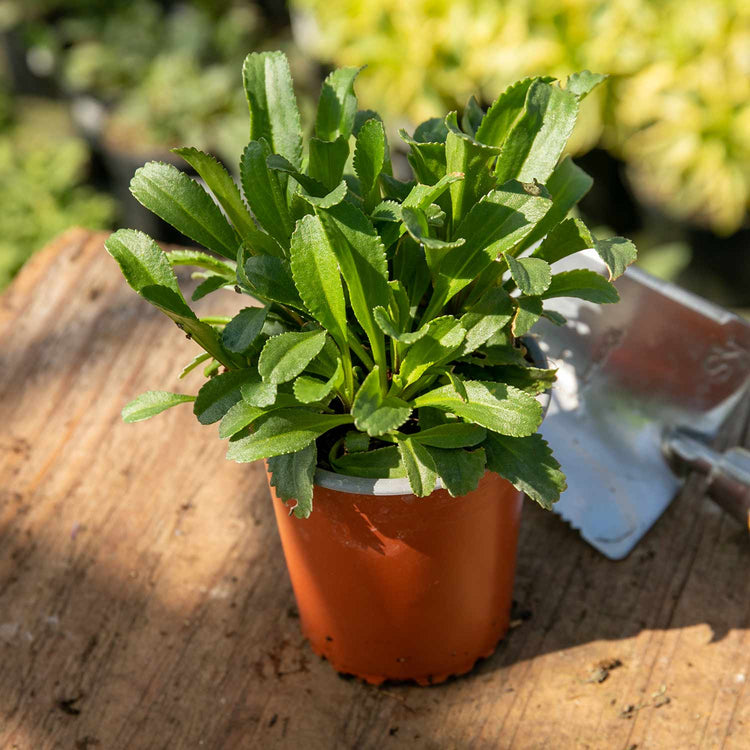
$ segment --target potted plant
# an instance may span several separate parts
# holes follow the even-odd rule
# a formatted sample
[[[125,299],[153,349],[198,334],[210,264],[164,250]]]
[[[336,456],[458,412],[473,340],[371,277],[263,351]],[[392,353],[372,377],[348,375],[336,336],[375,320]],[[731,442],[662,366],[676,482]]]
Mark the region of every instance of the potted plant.
[[[124,420],[131,423],[189,401],[200,423],[219,423],[219,437],[229,440],[228,458],[242,462],[266,459],[278,523],[306,637],[337,669],[376,682],[389,678],[431,683],[470,669],[478,657],[488,655],[507,629],[522,492],[549,508],[565,485],[560,468],[537,430],[543,415],[537,395],[551,386],[556,372],[531,359],[522,338],[542,316],[565,322],[544,307],[547,299],[568,295],[604,303],[619,298],[610,280],[585,269],[555,273],[551,263],[585,248],[596,248],[615,278],[635,257],[634,245],[620,238],[597,241],[578,218],[565,218],[592,182],[569,158],[560,159],[582,98],[602,79],[587,72],[569,77],[564,88],[547,78],[525,79],[506,90],[486,113],[471,100],[459,124],[456,113],[421,124],[411,136],[402,132],[415,178],[406,182],[393,178],[384,126],[375,112],[357,110],[354,67],[334,71],[323,84],[312,135],[305,146],[288,65],[282,53],[252,53],[242,71],[250,113],[250,140],[240,159],[242,194],[217,160],[192,148],[177,149],[214,193],[168,164],[150,162],[136,172],[130,187],[137,200],[208,250],[163,251],[143,233],[119,229],[105,243],[133,289],[161,310],[204,350],[185,370],[205,362],[208,379],[196,395],[151,390],[124,407]],[[184,300],[172,266],[196,266],[203,278],[192,299],[219,289],[233,289],[257,301],[230,318],[199,319]]]

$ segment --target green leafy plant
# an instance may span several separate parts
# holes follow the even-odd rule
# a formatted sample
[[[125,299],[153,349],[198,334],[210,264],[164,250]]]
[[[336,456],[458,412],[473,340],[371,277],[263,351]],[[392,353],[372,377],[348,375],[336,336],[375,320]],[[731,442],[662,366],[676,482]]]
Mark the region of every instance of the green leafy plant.
[[[459,123],[457,113],[422,123],[412,135],[403,132],[415,178],[406,182],[393,178],[384,126],[375,112],[358,110],[354,87],[357,68],[336,69],[323,83],[313,134],[305,145],[287,61],[282,53],[252,53],[242,70],[250,114],[250,140],[240,160],[242,192],[213,157],[189,147],[176,150],[197,172],[214,195],[171,165],[150,162],[136,172],[130,187],[137,200],[214,254],[198,250],[163,252],[147,235],[120,229],[105,243],[133,289],[164,312],[204,350],[185,370],[206,362],[209,379],[195,396],[151,390],[126,406],[124,420],[139,421],[181,402],[191,402],[201,424],[219,423],[220,437],[229,439],[228,458],[242,462],[266,458],[279,497],[297,502],[293,513],[303,518],[311,513],[315,467],[354,476],[407,477],[416,496],[430,495],[439,480],[454,497],[472,490],[487,469],[498,473],[548,508],[564,487],[564,476],[537,429],[543,416],[536,395],[554,383],[554,370],[540,369],[527,360],[522,338],[543,315],[562,323],[544,301],[566,295],[606,304],[619,298],[610,280],[584,269],[555,273],[552,263],[585,248],[596,248],[615,279],[635,257],[635,247],[621,237],[598,242],[579,219],[565,217],[592,184],[590,178],[562,153],[582,99],[601,79],[587,72],[569,77],[564,88],[548,78],[528,78],[513,85],[484,113],[472,99]],[[197,266],[205,278],[192,296],[233,288],[257,300],[230,319],[198,318],[182,297],[173,266]]]

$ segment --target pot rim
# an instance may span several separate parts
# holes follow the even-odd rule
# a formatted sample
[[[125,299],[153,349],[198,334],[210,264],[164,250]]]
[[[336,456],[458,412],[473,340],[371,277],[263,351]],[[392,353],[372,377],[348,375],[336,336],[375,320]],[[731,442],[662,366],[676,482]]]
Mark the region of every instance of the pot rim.
[[[314,477],[314,485],[328,489],[353,494],[380,496],[400,496],[413,494],[407,477],[397,478],[373,478],[345,475],[317,468]],[[523,341],[536,365],[545,368],[548,364],[547,359],[538,342],[534,336],[523,336]],[[542,407],[542,419],[545,416],[551,399],[551,391],[549,390],[536,396]],[[439,477],[435,489],[443,489],[444,487]]]

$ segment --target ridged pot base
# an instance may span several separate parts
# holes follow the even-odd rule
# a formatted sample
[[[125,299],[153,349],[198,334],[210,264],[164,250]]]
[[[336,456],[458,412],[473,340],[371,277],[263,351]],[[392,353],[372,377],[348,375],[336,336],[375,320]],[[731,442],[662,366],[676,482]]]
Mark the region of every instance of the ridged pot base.
[[[353,676],[375,686],[380,685],[387,681],[402,682],[414,682],[421,686],[429,686],[441,684],[451,678],[460,676],[469,673],[481,659],[489,658],[495,651],[508,630],[507,626],[498,637],[493,646],[472,658],[461,662],[456,661],[456,666],[449,671],[437,674],[430,673],[422,675],[411,675],[407,677],[395,677],[391,674],[374,674],[360,673],[343,664],[334,662],[331,657],[330,650],[326,648],[326,644],[317,644],[303,632],[313,652],[317,655],[326,659],[337,672],[345,676]]]

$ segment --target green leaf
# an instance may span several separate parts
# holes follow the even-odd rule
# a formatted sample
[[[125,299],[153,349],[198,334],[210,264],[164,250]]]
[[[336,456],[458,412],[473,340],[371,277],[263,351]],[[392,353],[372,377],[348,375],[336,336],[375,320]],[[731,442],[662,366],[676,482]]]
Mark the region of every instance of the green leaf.
[[[354,80],[362,68],[344,67],[334,71],[327,77],[323,83],[319,100],[315,126],[315,135],[320,139],[326,141],[334,141],[341,135],[347,140],[352,133],[357,109],[357,98],[354,92]]]
[[[511,328],[512,332],[515,337],[519,337],[525,335],[538,321],[542,314],[542,303],[539,297],[522,297],[514,298],[516,309]]]
[[[327,336],[322,351],[311,362],[306,369],[308,373],[320,376],[327,380],[333,376],[338,368],[341,360],[341,353],[331,337]],[[350,332],[350,338],[355,338],[354,334]]]
[[[471,447],[478,445],[483,442],[487,434],[485,429],[477,425],[464,422],[452,422],[422,430],[409,436],[413,440],[427,446],[438,448],[453,449]]]
[[[458,226],[463,218],[480,198],[496,186],[496,181],[491,173],[490,168],[498,154],[500,148],[480,143],[461,131],[458,126],[455,112],[449,114],[445,121],[449,131],[446,142],[446,169],[448,173],[463,173],[466,179],[450,184],[453,226]]]
[[[461,354],[466,355],[480,347],[494,334],[510,323],[514,313],[513,304],[510,297],[506,291],[500,287],[493,287],[488,290],[475,305],[470,308],[460,319],[461,324],[467,332]]]
[[[314,196],[305,191],[300,192],[300,197],[311,206],[315,208],[326,209],[341,203],[346,197],[348,192],[348,187],[346,181],[342,180],[337,187],[321,197]]]
[[[267,142],[253,140],[248,143],[242,155],[240,166],[241,181],[245,197],[256,219],[268,233],[283,248],[289,248],[289,241],[293,228],[293,222],[288,208],[284,191],[277,172],[267,166],[267,159],[272,154]]]
[[[438,474],[444,486],[452,497],[461,497],[475,490],[486,470],[486,462],[485,451],[481,448],[474,451],[456,450],[448,450],[431,447],[426,448],[434,463]]]
[[[311,376],[301,375],[294,380],[294,394],[296,399],[303,404],[307,404],[323,400],[330,392],[333,384],[329,381],[324,381]]]
[[[214,157],[195,148],[176,148],[171,151],[181,156],[187,163],[191,165],[205,182],[220,205],[224,210],[243,241],[253,246],[257,238],[258,230],[241,196],[238,188],[234,181],[227,171]]]
[[[403,389],[414,383],[431,367],[447,362],[461,347],[466,333],[458,320],[450,315],[431,320],[424,335],[407,350],[398,373],[394,378],[394,384]]]
[[[453,241],[445,241],[430,237],[429,233],[427,217],[421,209],[403,206],[401,212],[404,225],[412,238],[426,249],[426,258],[431,268],[438,263],[430,263],[430,259],[434,257],[438,259],[442,257],[439,253],[436,257],[432,255],[427,251],[436,250],[440,251],[459,247],[465,244],[466,240],[463,238],[459,238]]]
[[[354,169],[360,182],[362,196],[366,212],[369,213],[379,201],[380,197],[378,178],[385,164],[387,149],[385,132],[382,123],[376,119],[370,119],[362,125],[357,136],[353,162]]]
[[[162,391],[147,391],[128,403],[122,410],[122,420],[127,423],[133,423],[144,420],[156,415],[177,404],[195,401],[196,397],[191,395],[174,393]]]
[[[244,400],[240,400],[230,407],[222,418],[219,427],[219,435],[220,439],[224,439],[229,438],[251,424],[266,412],[263,408],[259,408],[248,403]]]
[[[364,452],[349,453],[331,460],[331,464],[335,471],[343,475],[376,478],[401,478],[406,476],[406,471],[402,464],[398,448],[394,445]]]
[[[169,288],[183,300],[176,276],[165,253],[147,234],[131,229],[120,229],[111,235],[105,242],[105,247],[108,252],[117,262],[127,282],[139,294],[144,287],[157,285]]]
[[[191,360],[181,371],[178,377],[180,379],[184,378],[188,374],[203,362],[211,358],[211,354],[205,352],[198,355]]]
[[[487,456],[487,465],[489,469],[511,482],[517,489],[522,491],[545,508],[549,510],[566,488],[565,477],[547,444],[539,433],[520,438],[509,438],[503,435],[489,433],[484,444]]]
[[[409,236],[405,236],[399,244],[393,257],[393,277],[400,281],[407,293],[412,318],[416,315],[418,307],[425,293],[430,285],[430,271],[426,261],[424,249]]]
[[[250,370],[235,370],[222,373],[207,381],[201,388],[195,401],[193,412],[200,423],[206,425],[219,421],[228,411],[231,407],[242,399],[240,387],[250,376]]]
[[[616,289],[612,284],[597,273],[586,269],[576,269],[555,274],[549,287],[541,298],[546,299],[557,297],[576,297],[595,303],[613,303],[619,301],[619,295]]]
[[[242,310],[227,324],[222,333],[222,344],[230,351],[241,354],[248,352],[259,337],[265,323],[268,310],[264,307],[247,307]]]
[[[445,140],[448,136],[448,129],[445,123],[445,118],[441,117],[431,117],[430,119],[420,123],[414,131],[414,140],[420,143],[445,143]]]
[[[348,189],[346,182],[342,180],[335,188],[329,191],[324,185],[298,170],[286,159],[280,155],[272,154],[267,158],[266,162],[269,169],[287,174],[292,177],[299,185],[299,195],[306,202],[313,206],[328,208],[339,203],[345,198]]]
[[[574,94],[542,80],[535,80],[527,91],[523,113],[518,117],[503,143],[495,170],[498,181],[502,183],[511,179],[517,179],[522,182],[530,182],[534,180],[545,183],[556,166],[574,126],[578,111],[578,100]]]
[[[413,344],[421,338],[427,333],[428,327],[426,326],[414,332],[400,332],[394,321],[386,310],[382,306],[378,306],[373,309],[373,314],[376,322],[382,331],[387,335],[402,344]]]
[[[587,70],[574,73],[568,76],[565,89],[575,95],[579,101],[583,100],[591,91],[608,78],[608,75],[593,73]]]
[[[130,191],[141,204],[191,239],[225,257],[234,260],[240,243],[239,238],[219,208],[202,186],[172,165],[158,162],[149,162],[136,171],[130,183]]]
[[[317,460],[317,450],[314,442],[301,450],[289,454],[272,457],[268,459],[268,468],[270,475],[270,484],[275,488],[277,497],[284,503],[295,499],[296,503],[292,511],[295,517],[304,519],[309,517],[313,508],[313,483]]]
[[[465,403],[469,401],[468,396],[463,380],[455,373],[451,370],[446,370],[445,373],[450,383]]]
[[[267,256],[252,256],[244,262],[244,272],[249,283],[248,290],[251,294],[255,292],[262,298],[295,308],[299,310],[305,310],[304,304],[300,298],[292,276],[289,263],[279,258]]]
[[[513,387],[500,383],[467,380],[464,384],[469,397],[469,403],[464,402],[459,393],[450,385],[444,386],[423,394],[413,401],[417,408],[430,406],[452,413],[459,417],[499,433],[519,437],[534,433],[541,422],[541,406],[533,397]]]
[[[433,185],[446,175],[447,168],[446,163],[446,147],[444,142],[420,142],[410,137],[403,128],[398,132],[403,141],[409,145],[410,151],[407,158],[419,182],[428,185]]]
[[[221,344],[216,330],[210,325],[199,320],[179,295],[167,287],[153,285],[144,287],[140,291],[141,296],[172,319],[187,336],[191,338],[220,363],[226,367],[234,367],[237,363],[230,353],[226,351]]]
[[[346,433],[344,441],[344,446],[347,453],[352,453],[368,451],[370,443],[370,437],[365,433],[353,430]]]
[[[327,141],[312,137],[309,142],[309,158],[308,171],[310,176],[325,186],[328,190],[332,190],[341,182],[349,153],[349,146],[348,139],[342,135],[332,141]]]
[[[433,185],[428,185],[418,184],[413,187],[401,204],[405,207],[417,208],[426,211],[430,205],[436,202],[451,185],[464,179],[463,173],[457,172],[445,175]]]
[[[544,369],[521,365],[502,365],[484,368],[484,374],[488,379],[508,384],[534,395],[544,392],[553,386],[556,381],[557,369]]]
[[[491,106],[482,120],[481,124],[476,133],[476,140],[491,146],[501,146],[515,123],[523,111],[528,91],[532,84],[539,80],[550,82],[552,78],[527,78],[513,84],[501,94]]]
[[[289,65],[286,57],[281,51],[251,53],[246,57],[243,67],[243,80],[250,113],[250,141],[257,141],[262,138],[267,142],[274,153],[281,154],[297,167],[301,166],[302,156],[302,133],[300,117],[294,93]]]
[[[579,219],[571,217],[563,221],[552,229],[531,255],[536,258],[540,258],[551,264],[584,249],[594,247],[595,241],[585,224]]]
[[[124,276],[131,287],[148,301],[167,315],[209,353],[222,364],[228,367],[233,365],[232,357],[221,345],[215,330],[210,326],[200,322],[185,301],[179,289],[176,277],[165,255],[154,241],[145,234],[132,230],[118,230],[105,241],[105,247],[119,265]]]
[[[390,298],[390,290],[388,286],[388,269],[384,248],[377,233],[368,219],[357,207],[345,201],[319,213],[332,250],[335,254],[349,292],[350,303],[355,316],[368,337],[376,364],[385,365],[385,353],[383,335],[373,317],[372,309]]]
[[[461,126],[464,132],[474,137],[485,115],[484,111],[477,101],[473,94],[468,101],[462,117]]]
[[[191,296],[192,301],[196,301],[211,293],[223,288],[232,288],[235,281],[229,281],[226,277],[217,275],[211,275],[204,279],[196,288]]]
[[[381,182],[385,198],[400,202],[404,200],[408,195],[410,191],[416,183],[414,181],[404,182],[396,179],[384,173],[381,176]]]
[[[328,331],[342,351],[348,349],[347,338],[348,327],[346,313],[346,305],[338,262],[320,218],[312,215],[307,215],[299,221],[291,240],[291,270],[294,282],[301,298],[313,317]]]
[[[236,269],[234,265],[201,251],[192,249],[178,249],[164,252],[171,266],[192,266],[202,268],[206,270],[211,271],[218,275],[223,276],[230,280],[234,280],[236,273]]]
[[[467,239],[464,246],[446,252],[438,269],[434,292],[425,315],[425,320],[438,313],[450,299],[493,263],[498,255],[515,247],[533,228],[536,223],[549,210],[550,202],[543,192],[532,186],[511,182],[483,197],[471,210],[458,229],[458,235]]]
[[[297,377],[293,386],[295,396],[298,401],[305,404],[322,401],[335,389],[342,385],[344,378],[344,373],[340,360],[338,361],[336,370],[332,376],[326,381],[322,381],[316,378],[304,375]]]
[[[414,134],[414,140],[421,143],[445,143],[447,138],[448,130],[444,118],[438,117],[433,117],[423,122],[416,127]]]
[[[426,430],[435,426],[458,422],[457,418],[447,414],[438,409],[430,407],[423,407],[418,410],[418,422],[421,430]]]
[[[233,440],[230,444],[226,458],[239,462],[249,462],[259,459],[292,453],[303,449],[324,433],[340,425],[351,423],[353,418],[349,415],[325,415],[300,408],[281,409],[262,416],[256,421],[254,432]]]
[[[553,310],[543,309],[542,316],[549,320],[554,324],[558,326],[565,326],[568,320],[562,315],[556,311]]]
[[[258,372],[250,370],[246,381],[241,384],[240,389],[241,395],[244,402],[254,407],[267,408],[279,402],[284,406],[291,406],[296,405],[293,399],[292,403],[287,403],[287,399],[280,398],[281,394],[277,395],[277,384],[264,382]]]
[[[374,437],[384,434],[401,426],[409,417],[412,410],[408,403],[394,396],[384,396],[380,388],[378,367],[376,365],[367,376],[357,392],[351,410],[356,428]]]
[[[424,497],[429,495],[434,491],[437,478],[436,466],[428,449],[411,438],[399,440],[398,445],[399,454],[407,475],[412,492],[419,497]]]
[[[592,178],[576,165],[569,156],[566,156],[553,171],[546,183],[546,187],[552,199],[552,205],[549,210],[520,244],[519,250],[526,249],[541,239],[566,217],[568,213],[589,190],[593,184]]]
[[[389,312],[391,321],[395,326],[397,323],[400,328],[409,328],[412,318],[409,298],[405,288],[401,281],[397,280],[387,282],[392,294],[392,298],[389,305]],[[376,311],[373,311],[374,316]]]
[[[526,257],[517,259],[510,254],[505,252],[504,257],[507,263],[513,280],[521,293],[532,296],[537,296],[543,293],[549,286],[551,282],[551,271],[550,266],[546,261],[539,258]]]
[[[620,237],[609,238],[611,239],[596,240],[594,246],[595,250],[608,267],[609,273],[609,280],[612,281],[620,277],[625,271],[628,266],[635,262],[637,255],[637,251],[635,246],[630,240]]]
[[[316,330],[302,333],[296,332],[283,333],[268,339],[262,350],[258,363],[258,370],[264,381],[277,384],[292,380],[304,370],[313,358],[319,354],[325,342],[326,330]]]

